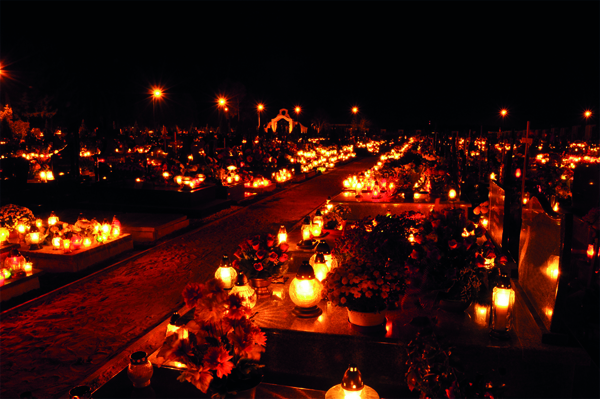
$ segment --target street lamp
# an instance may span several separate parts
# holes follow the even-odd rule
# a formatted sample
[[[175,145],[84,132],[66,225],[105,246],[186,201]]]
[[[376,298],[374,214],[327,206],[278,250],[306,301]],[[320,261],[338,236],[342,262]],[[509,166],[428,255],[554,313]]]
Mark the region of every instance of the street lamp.
[[[358,111],[358,107],[354,106],[351,110],[354,116],[353,118],[352,125],[355,125],[357,121],[356,120]],[[352,137],[352,128],[354,127],[351,127],[350,133]]]
[[[161,99],[163,94],[162,90],[158,88],[154,88],[152,91],[153,109],[153,118],[154,130],[156,130],[156,125],[155,112],[156,102]]]
[[[260,103],[257,105],[258,123],[258,129],[260,130],[261,123],[260,122],[260,115],[261,113],[264,109],[264,105]]]

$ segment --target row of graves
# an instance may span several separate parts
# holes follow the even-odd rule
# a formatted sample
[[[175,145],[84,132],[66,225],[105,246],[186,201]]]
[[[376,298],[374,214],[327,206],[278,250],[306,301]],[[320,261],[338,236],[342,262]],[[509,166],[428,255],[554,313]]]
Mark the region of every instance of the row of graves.
[[[593,224],[575,233],[576,219],[564,223],[566,213],[553,211],[531,196],[523,209],[519,257],[514,257],[503,238],[508,230],[504,219],[507,194],[496,179],[489,180],[489,196],[470,203],[469,168],[481,162],[465,154],[469,144],[455,139],[455,151],[464,153],[452,159],[447,148],[426,136],[402,140],[375,160],[372,168],[342,180],[340,195],[333,196],[287,231],[283,225],[278,232],[260,233],[242,242],[234,255],[225,255],[215,270],[215,279],[230,293],[241,296],[244,306],[251,309],[253,325],[267,340],[259,344],[261,379],[251,379],[255,397],[314,398],[410,398],[475,397],[540,398],[594,397],[598,389],[598,368],[588,350],[583,348],[573,327],[584,328],[581,322],[565,320],[580,315],[581,293],[573,294],[572,281],[596,274],[598,258]],[[207,306],[196,291],[210,292],[213,281],[203,286],[189,286],[183,293],[187,306],[130,349],[149,349],[147,361],[154,373],[136,380],[131,371],[138,361],[126,360],[109,381],[94,389],[96,398],[126,393],[139,397],[143,385],[158,397],[174,392],[180,397],[240,391],[240,383],[234,375],[243,367],[251,375],[258,365],[244,366],[235,360],[232,375],[211,379],[217,372],[205,370],[206,380],[195,379],[193,360],[174,350],[188,345],[198,349],[192,337],[202,319],[202,307]],[[462,166],[452,173],[452,164]]]
[[[62,204],[66,198],[71,203],[87,204],[87,208],[125,211],[170,212],[183,209],[200,217],[234,202],[239,202],[292,182],[298,182],[333,168],[339,163],[347,162],[356,156],[353,146],[328,145],[321,139],[298,143],[265,138],[243,139],[238,146],[218,146],[215,136],[198,132],[164,131],[160,134],[127,130],[101,138],[89,133],[80,136],[55,134],[54,141],[49,143],[33,138],[9,149],[2,156],[3,204],[19,204],[34,209],[43,196],[46,203]]]

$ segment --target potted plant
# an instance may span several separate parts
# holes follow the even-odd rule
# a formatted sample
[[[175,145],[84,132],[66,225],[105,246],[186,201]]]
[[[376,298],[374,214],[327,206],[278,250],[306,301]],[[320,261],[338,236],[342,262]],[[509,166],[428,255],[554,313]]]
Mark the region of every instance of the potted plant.
[[[240,243],[239,247],[234,255],[237,259],[233,260],[232,265],[237,271],[243,271],[250,281],[252,286],[257,288],[258,294],[268,294],[268,287],[273,277],[278,275],[282,275],[287,271],[286,263],[289,257],[287,253],[289,246],[286,242],[276,245],[275,236],[268,234],[262,238],[260,235],[248,238]]]
[[[185,330],[180,329],[168,335],[158,352],[157,359],[161,366],[168,361],[176,361],[185,365],[178,380],[190,382],[203,392],[222,398],[227,395],[258,386],[262,378],[261,370],[264,366],[259,364],[260,356],[265,351],[266,335],[250,318],[251,310],[243,304],[243,299],[237,294],[229,294],[215,278],[203,284],[190,282],[184,289],[182,294],[187,306],[195,309],[193,319],[185,325]]]

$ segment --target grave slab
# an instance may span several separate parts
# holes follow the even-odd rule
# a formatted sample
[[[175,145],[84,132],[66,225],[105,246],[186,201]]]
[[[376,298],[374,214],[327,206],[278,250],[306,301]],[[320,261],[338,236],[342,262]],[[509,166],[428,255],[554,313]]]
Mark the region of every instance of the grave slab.
[[[115,240],[110,240],[106,243],[85,249],[74,250],[70,253],[64,253],[60,250],[53,250],[51,246],[46,246],[39,250],[32,251],[25,247],[20,248],[21,254],[30,258],[33,263],[37,268],[47,272],[55,273],[76,272],[86,269],[94,265],[116,256],[126,251],[133,249],[133,238],[131,234],[123,234]]]
[[[12,298],[26,293],[32,290],[39,289],[40,285],[39,276],[43,274],[42,270],[35,268],[24,277],[7,279],[2,287],[0,287],[0,302],[6,301]]]

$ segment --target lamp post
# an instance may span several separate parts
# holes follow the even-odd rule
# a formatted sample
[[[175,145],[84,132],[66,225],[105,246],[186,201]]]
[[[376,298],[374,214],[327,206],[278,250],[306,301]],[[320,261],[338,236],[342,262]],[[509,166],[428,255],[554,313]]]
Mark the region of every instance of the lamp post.
[[[356,120],[358,111],[358,107],[355,106],[351,108],[353,109],[351,110],[354,116],[353,117],[352,125],[356,124]],[[350,131],[352,137],[352,126],[351,127],[351,129]]]
[[[586,110],[584,113],[584,117],[586,122],[586,127],[584,133],[584,137],[586,141],[590,140],[591,138],[591,131],[590,133],[590,137],[587,137],[586,134],[587,129],[590,117],[592,116],[592,112],[590,110]]]
[[[258,131],[260,132],[261,123],[260,122],[260,117],[261,113],[264,109],[264,105],[259,103],[257,106],[258,122]]]
[[[161,100],[163,92],[160,89],[156,88],[154,88],[152,93],[153,105],[153,126],[155,131],[156,129],[156,124],[155,111],[156,103],[160,98]]]

